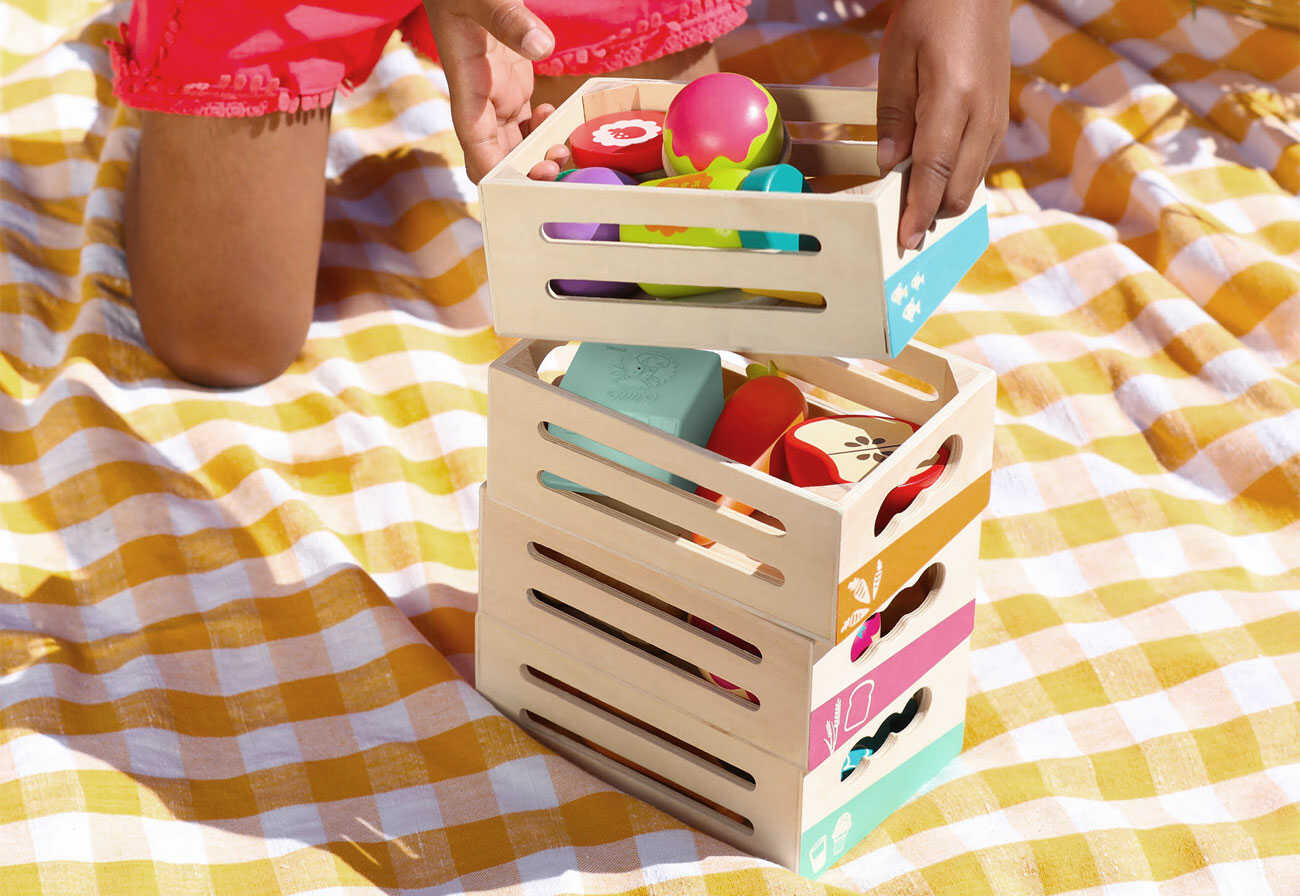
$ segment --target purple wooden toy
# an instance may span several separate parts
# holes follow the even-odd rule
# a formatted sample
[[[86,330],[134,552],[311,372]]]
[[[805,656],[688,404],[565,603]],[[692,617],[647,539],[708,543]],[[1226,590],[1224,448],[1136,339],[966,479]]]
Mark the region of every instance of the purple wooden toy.
[[[549,222],[543,225],[543,233],[552,239],[567,240],[619,241],[619,228],[615,223]],[[617,296],[630,295],[637,290],[636,284],[632,283],[574,279],[553,279],[551,285],[555,292],[562,295],[597,296],[608,295]],[[564,177],[563,183],[576,183],[618,185],[632,185],[636,183],[635,179],[622,172],[603,167],[590,167],[576,170]]]

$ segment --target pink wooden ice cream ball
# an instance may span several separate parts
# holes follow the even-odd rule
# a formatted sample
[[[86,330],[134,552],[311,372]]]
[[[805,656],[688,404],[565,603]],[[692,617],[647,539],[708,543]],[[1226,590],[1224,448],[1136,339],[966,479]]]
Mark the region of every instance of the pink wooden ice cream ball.
[[[785,147],[786,130],[775,100],[764,87],[748,77],[733,73],[715,73],[698,77],[679,91],[670,104],[664,121],[663,158],[665,171],[687,174],[714,168],[736,168],[751,169],[780,162]]]

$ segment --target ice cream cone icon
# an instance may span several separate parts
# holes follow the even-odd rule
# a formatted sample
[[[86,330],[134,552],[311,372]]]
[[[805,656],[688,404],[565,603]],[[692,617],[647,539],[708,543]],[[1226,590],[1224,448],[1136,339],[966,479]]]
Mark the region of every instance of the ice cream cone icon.
[[[850,812],[845,811],[838,818],[832,833],[833,849],[836,856],[840,855],[845,850],[848,836],[852,828],[852,817]]]

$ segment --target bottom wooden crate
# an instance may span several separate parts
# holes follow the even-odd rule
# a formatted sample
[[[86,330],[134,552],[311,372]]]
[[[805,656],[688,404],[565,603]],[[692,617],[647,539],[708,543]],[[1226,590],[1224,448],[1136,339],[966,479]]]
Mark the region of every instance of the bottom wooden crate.
[[[482,611],[477,621],[478,687],[499,708],[544,743],[602,779],[735,846],[813,877],[821,874],[932,778],[961,748],[968,673],[968,638],[964,640],[880,712],[870,734],[845,744],[811,772],[719,727],[703,723],[664,696],[658,699],[576,658],[564,647],[548,644]]]

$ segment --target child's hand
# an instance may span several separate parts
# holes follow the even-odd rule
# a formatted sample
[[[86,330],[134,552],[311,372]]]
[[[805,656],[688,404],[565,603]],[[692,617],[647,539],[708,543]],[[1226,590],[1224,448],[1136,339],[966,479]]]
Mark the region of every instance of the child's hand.
[[[883,171],[912,155],[910,183],[898,235],[900,247],[916,248],[938,213],[959,214],[968,207],[973,192],[983,178],[1006,132],[1009,97],[1009,0],[900,0],[886,28],[880,61],[878,115],[880,163]]]
[[[531,110],[530,101],[533,88],[532,61],[543,59],[553,53],[555,41],[551,30],[519,0],[424,0],[449,88],[453,125],[464,152],[468,175],[476,183],[555,108],[548,104]],[[566,146],[556,146],[528,173],[533,179],[554,180],[570,153]]]

